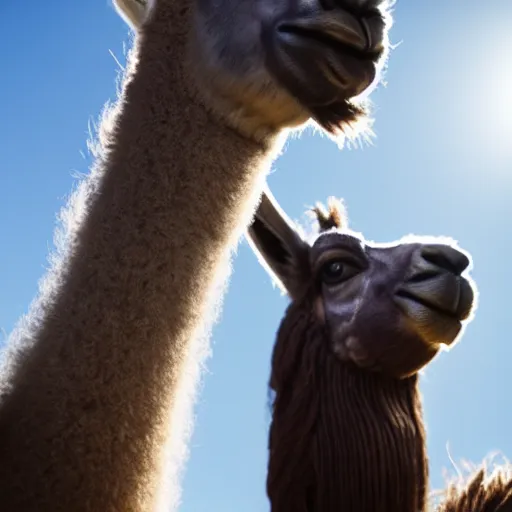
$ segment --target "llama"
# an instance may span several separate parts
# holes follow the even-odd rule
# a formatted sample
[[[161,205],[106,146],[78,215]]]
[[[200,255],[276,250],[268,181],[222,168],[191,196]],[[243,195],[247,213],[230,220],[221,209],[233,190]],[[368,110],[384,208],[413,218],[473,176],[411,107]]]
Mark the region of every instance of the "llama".
[[[249,241],[261,262],[292,300],[279,328],[272,358],[270,387],[274,394],[270,432],[267,489],[273,512],[327,512],[376,511],[411,512],[426,511],[428,506],[428,464],[420,395],[418,389],[418,372],[434,358],[442,346],[453,346],[471,317],[474,306],[474,287],[467,273],[471,259],[449,239],[409,237],[392,244],[381,245],[370,243],[344,227],[344,216],[340,206],[333,201],[328,212],[320,208],[315,209],[321,233],[313,243],[307,243],[268,192],[263,198],[248,234]],[[450,495],[453,504],[463,493],[453,488]],[[478,508],[445,508],[441,510],[473,511]]]
[[[218,311],[228,273],[231,251],[248,225],[262,191],[264,179],[289,130],[313,120],[334,135],[365,115],[364,105],[353,98],[371,90],[387,54],[387,33],[390,21],[385,0],[369,0],[357,7],[353,0],[342,0],[334,6],[303,0],[260,1],[156,0],[148,4],[129,0],[116,0],[118,8],[132,24],[144,13],[118,102],[102,119],[99,154],[89,177],[81,185],[64,214],[68,227],[66,245],[43,282],[39,296],[13,334],[4,355],[0,379],[0,505],[4,511],[73,512],[172,510],[179,503],[179,471],[185,460],[190,410],[200,366],[207,349],[208,329]]]

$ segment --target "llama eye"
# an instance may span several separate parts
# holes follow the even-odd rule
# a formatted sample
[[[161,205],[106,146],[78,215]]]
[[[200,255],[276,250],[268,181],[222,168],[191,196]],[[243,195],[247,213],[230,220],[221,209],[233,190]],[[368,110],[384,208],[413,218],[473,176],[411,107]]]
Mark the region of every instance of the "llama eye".
[[[322,281],[328,284],[332,284],[340,282],[348,278],[347,271],[349,267],[345,265],[345,263],[339,260],[335,260],[327,263],[322,267],[321,272],[321,277]]]

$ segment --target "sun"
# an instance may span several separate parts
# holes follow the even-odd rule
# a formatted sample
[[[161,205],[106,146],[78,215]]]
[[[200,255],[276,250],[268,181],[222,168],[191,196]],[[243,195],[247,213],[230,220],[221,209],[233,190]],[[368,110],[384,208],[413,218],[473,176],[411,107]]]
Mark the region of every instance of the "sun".
[[[490,165],[500,166],[505,163],[512,177],[512,33],[509,29],[494,23],[470,44],[471,53],[468,59],[467,74],[467,87],[464,91],[468,116],[467,121],[471,128],[476,139],[471,141],[482,154],[489,158]]]

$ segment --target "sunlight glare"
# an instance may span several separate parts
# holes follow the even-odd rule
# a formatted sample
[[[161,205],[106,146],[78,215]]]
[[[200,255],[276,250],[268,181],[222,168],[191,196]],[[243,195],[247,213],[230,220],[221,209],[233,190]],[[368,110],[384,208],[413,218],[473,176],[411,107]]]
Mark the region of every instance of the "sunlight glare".
[[[474,120],[470,129],[478,140],[471,141],[489,159],[489,163],[500,167],[504,164],[508,170],[507,174],[512,175],[512,54],[505,49],[512,48],[512,34],[508,28],[495,26],[485,28],[483,33],[474,42],[475,51],[467,70],[467,107],[473,111],[471,116]]]

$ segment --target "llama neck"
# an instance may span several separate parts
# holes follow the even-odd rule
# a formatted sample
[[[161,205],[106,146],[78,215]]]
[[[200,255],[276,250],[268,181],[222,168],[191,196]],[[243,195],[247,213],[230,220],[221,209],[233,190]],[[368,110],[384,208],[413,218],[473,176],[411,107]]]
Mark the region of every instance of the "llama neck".
[[[301,314],[292,306],[280,329],[273,357],[271,386],[276,390],[270,434],[270,451],[267,489],[272,506],[272,512],[349,512],[371,511],[416,512],[425,510],[428,474],[421,406],[416,377],[401,381],[385,378],[378,374],[362,371],[354,366],[340,363],[329,350],[323,331],[311,321],[311,314]]]
[[[96,168],[81,190],[86,196],[82,210],[69,212],[79,222],[68,257],[55,270],[51,283],[29,315],[30,329],[17,331],[18,342],[6,355],[8,375],[0,385],[0,501],[4,510],[42,511],[130,511],[167,510],[180,499],[175,475],[186,454],[184,433],[188,428],[187,406],[191,401],[204,344],[199,346],[198,333],[211,324],[214,299],[220,299],[219,284],[228,277],[229,252],[249,222],[269,166],[273,144],[258,144],[243,138],[217,120],[195,99],[181,67],[186,23],[176,13],[176,42],[167,35],[169,28],[156,18],[147,28],[138,51],[137,69],[126,81],[115,124]],[[170,491],[166,499],[160,494],[165,486]],[[176,459],[169,464],[169,448]]]

